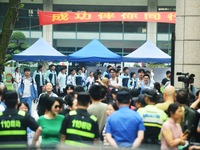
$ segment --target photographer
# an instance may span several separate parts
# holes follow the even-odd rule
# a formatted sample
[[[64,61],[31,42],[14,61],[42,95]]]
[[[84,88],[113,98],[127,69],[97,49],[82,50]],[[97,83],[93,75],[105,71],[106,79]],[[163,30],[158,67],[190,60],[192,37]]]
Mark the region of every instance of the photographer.
[[[198,123],[197,118],[198,120],[196,112],[192,109],[187,106],[186,104],[188,103],[189,97],[189,96],[186,90],[185,89],[181,89],[177,91],[176,99],[178,103],[180,103],[182,105],[183,113],[183,119],[181,123],[181,126],[183,131],[190,130],[191,132],[188,137],[188,139],[192,142],[196,141],[196,135],[197,121]]]
[[[198,110],[196,109],[200,108],[200,90],[196,92],[196,98],[197,96],[196,101],[193,102],[190,106],[190,108]]]
[[[193,102],[190,107],[191,108],[195,110],[196,110],[196,114],[197,114],[196,120],[194,126],[194,127],[196,130],[195,134],[196,140],[196,142],[200,142],[200,89],[198,92],[197,90],[196,97],[197,97],[196,101]]]

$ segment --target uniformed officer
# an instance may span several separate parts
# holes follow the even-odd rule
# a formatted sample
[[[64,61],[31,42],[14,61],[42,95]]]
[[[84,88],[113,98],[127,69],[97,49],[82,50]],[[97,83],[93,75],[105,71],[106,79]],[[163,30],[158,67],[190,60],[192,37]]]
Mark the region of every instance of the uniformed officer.
[[[162,125],[167,119],[168,118],[166,113],[162,110],[156,107],[155,104],[157,100],[157,94],[155,90],[151,89],[146,89],[145,91],[144,89],[145,103],[147,104],[145,107],[141,108],[140,107],[137,111],[141,116],[143,120],[144,124],[144,125],[146,129],[144,136],[144,140],[143,141],[144,143],[153,144],[158,144],[160,139],[159,140],[159,136]]]
[[[61,137],[61,142],[65,142],[65,144],[72,146],[79,146],[77,147],[87,146],[85,147],[92,145],[90,144],[96,143],[99,136],[98,124],[97,119],[95,116],[91,115],[87,112],[87,108],[89,105],[90,101],[90,97],[89,93],[85,92],[81,92],[79,93],[78,94],[78,109],[75,111],[70,111],[69,115],[66,116],[62,124],[62,126],[60,132],[62,136]]]
[[[34,118],[27,114],[23,111],[19,111],[16,109],[18,102],[18,96],[16,92],[17,91],[8,91],[5,93],[5,97],[4,97],[7,108],[4,112],[0,112],[0,149],[14,149],[18,148],[20,149],[27,148],[27,127],[36,132],[33,141],[33,145],[35,144],[39,136],[42,129],[41,128],[34,119]]]

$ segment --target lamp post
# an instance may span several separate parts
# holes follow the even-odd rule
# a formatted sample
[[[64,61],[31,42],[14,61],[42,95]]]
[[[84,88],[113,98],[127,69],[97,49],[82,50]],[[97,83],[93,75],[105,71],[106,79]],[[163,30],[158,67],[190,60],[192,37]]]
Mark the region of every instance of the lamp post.
[[[28,9],[29,23],[29,45],[31,45],[31,18],[33,15],[33,9]]]

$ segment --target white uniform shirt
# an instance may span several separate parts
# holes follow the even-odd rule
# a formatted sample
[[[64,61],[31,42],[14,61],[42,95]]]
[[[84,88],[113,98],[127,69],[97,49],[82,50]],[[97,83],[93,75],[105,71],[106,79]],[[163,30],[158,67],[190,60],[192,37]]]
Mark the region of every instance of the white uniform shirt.
[[[30,79],[26,79],[26,78],[23,80],[24,84],[24,89],[23,98],[28,97],[32,96],[31,95],[31,89],[30,88],[32,87],[30,87],[32,83],[31,83]]]
[[[60,92],[63,92],[63,90],[66,86],[66,76],[65,72],[64,74],[60,72],[58,75],[59,84]]]

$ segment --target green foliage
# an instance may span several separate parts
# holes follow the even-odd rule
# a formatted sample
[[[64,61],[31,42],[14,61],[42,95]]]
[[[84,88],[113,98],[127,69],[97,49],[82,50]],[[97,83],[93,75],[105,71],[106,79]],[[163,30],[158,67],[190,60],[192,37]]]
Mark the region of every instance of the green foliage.
[[[21,52],[20,50],[14,50],[13,54],[17,54]]]
[[[12,59],[13,55],[11,54],[6,54],[5,58],[6,60],[7,61]]]
[[[20,31],[16,31],[12,33],[14,34],[11,35],[11,40],[18,40],[16,41],[22,40],[26,40],[26,38],[24,34]]]
[[[11,36],[11,40],[8,46],[7,50],[6,54],[7,53],[5,60],[7,61],[12,60],[13,56],[13,54],[17,54],[24,50],[28,48],[30,46],[26,43],[25,39],[26,41],[26,38],[24,34],[20,31],[18,31],[14,32]]]
[[[146,65],[148,66],[146,67],[153,68],[161,68],[170,67],[170,65],[163,64],[151,63]]]
[[[29,45],[28,43],[21,43],[20,45],[21,49],[25,50],[26,49],[30,46]]]
[[[15,43],[9,43],[8,48],[9,49],[16,49],[17,48],[17,44]]]
[[[20,9],[24,8],[25,5],[21,3],[19,7]]]
[[[140,67],[140,64],[139,66],[136,62],[133,66],[136,67]]]

